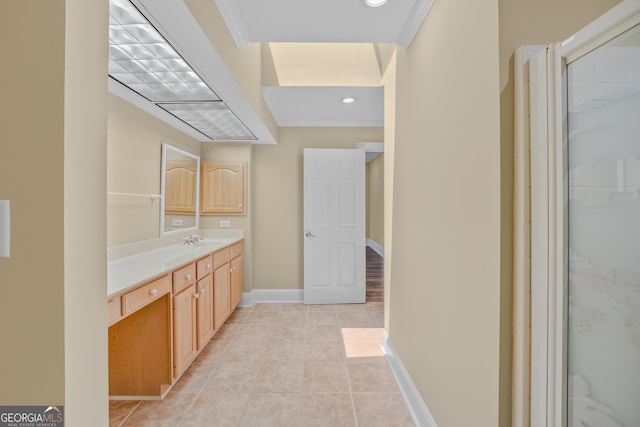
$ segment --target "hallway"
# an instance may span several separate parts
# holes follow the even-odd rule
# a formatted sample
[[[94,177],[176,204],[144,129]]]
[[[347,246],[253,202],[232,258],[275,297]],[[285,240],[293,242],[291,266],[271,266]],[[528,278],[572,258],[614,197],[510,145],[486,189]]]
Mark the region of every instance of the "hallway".
[[[163,401],[110,401],[110,426],[325,426],[329,427],[344,426],[414,426],[381,350],[383,319],[383,302],[367,302],[366,304],[305,306],[301,303],[257,304],[251,308],[238,308]]]
[[[366,250],[366,302],[384,302],[384,258],[367,245]]]

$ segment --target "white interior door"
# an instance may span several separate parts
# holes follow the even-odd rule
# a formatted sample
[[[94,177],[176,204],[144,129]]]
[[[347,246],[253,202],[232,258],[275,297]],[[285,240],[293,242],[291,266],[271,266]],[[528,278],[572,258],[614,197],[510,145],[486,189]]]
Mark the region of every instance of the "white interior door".
[[[311,304],[363,303],[366,299],[365,260],[365,151],[360,149],[304,149],[304,303]]]

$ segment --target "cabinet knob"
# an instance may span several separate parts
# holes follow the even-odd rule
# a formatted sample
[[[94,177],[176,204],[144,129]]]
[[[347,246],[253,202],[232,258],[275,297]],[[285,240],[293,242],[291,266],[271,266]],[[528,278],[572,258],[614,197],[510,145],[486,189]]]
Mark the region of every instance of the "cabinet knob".
[[[242,208],[242,204],[240,204],[239,203],[238,208]]]
[[[209,263],[207,263],[206,266],[207,269],[211,269],[211,264]]]
[[[190,280],[191,278],[191,274],[186,274],[185,278],[187,279],[185,280]]]
[[[200,291],[200,293],[204,294],[206,290],[206,288],[202,288]]]
[[[192,296],[196,299],[198,299],[199,295],[200,294],[196,293]]]
[[[149,292],[151,296],[156,296],[158,294],[158,290],[157,289],[153,289]]]

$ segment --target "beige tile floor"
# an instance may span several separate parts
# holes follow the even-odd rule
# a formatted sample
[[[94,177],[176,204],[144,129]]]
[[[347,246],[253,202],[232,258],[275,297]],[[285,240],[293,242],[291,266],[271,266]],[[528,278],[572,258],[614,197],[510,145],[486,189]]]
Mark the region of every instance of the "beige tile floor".
[[[366,304],[307,306],[298,303],[282,304],[258,304],[251,308],[238,308],[202,352],[163,401],[110,401],[110,426],[248,426],[283,427],[292,426],[361,427],[414,426],[380,348],[382,340],[383,308],[381,302],[370,302]]]

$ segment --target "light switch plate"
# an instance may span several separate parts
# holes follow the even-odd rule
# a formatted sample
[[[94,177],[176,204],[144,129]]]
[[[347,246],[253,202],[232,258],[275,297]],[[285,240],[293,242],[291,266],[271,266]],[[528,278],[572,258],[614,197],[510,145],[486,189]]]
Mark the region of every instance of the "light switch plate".
[[[9,258],[10,254],[10,200],[0,200],[0,258]]]
[[[220,228],[229,228],[230,226],[230,221],[228,220],[221,220],[219,223]]]

